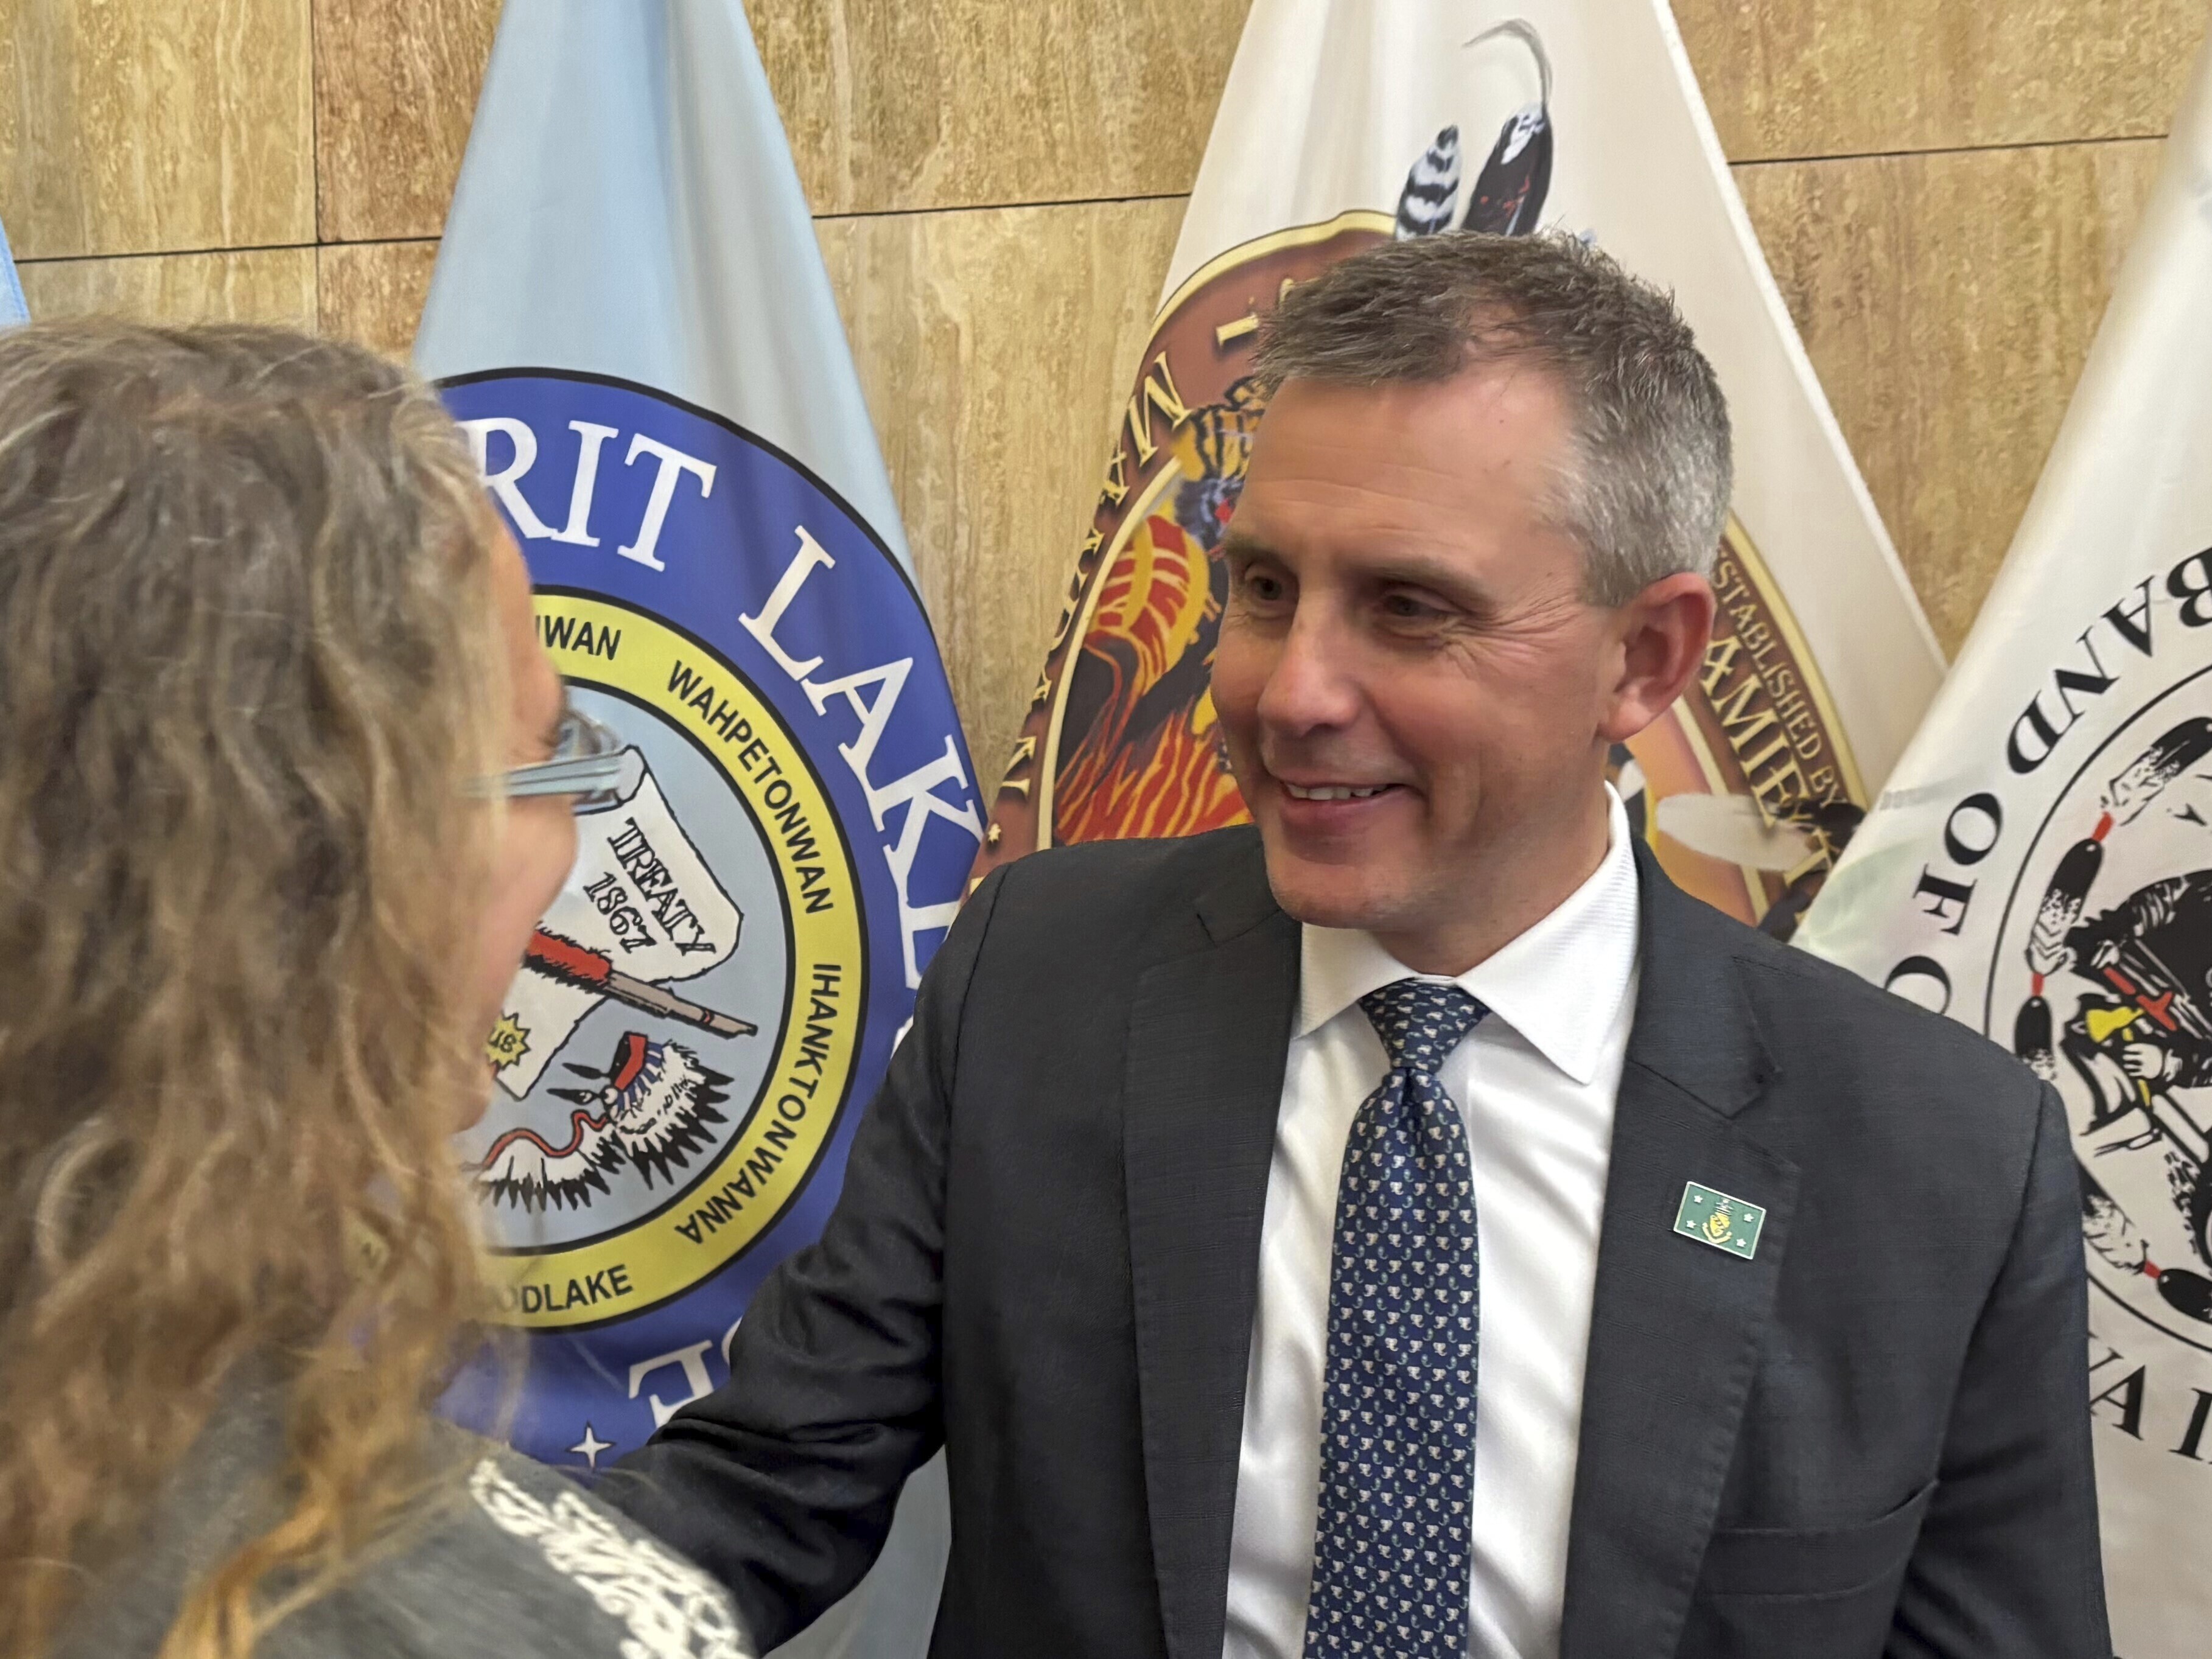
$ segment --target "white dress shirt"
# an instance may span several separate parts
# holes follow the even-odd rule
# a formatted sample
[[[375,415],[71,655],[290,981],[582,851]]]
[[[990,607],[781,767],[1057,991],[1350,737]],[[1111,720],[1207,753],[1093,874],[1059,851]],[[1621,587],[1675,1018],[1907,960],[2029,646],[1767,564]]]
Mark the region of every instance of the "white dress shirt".
[[[1638,882],[1625,811],[1611,799],[1609,849],[1597,871],[1545,918],[1455,981],[1492,1011],[1455,1049],[1437,1075],[1465,1121],[1478,1207],[1480,1255],[1479,1392],[1472,1542],[1470,1652],[1477,1659],[1551,1659],[1558,1653],[1569,1522],[1601,1214],[1617,1091],[1632,1019],[1638,971]],[[1307,927],[1303,930],[1300,1019],[1289,1052],[1266,1204],[1230,1564],[1224,1659],[1300,1659],[1315,1546],[1322,1395],[1334,1217],[1344,1150],[1357,1109],[1388,1070],[1386,1054],[1358,999],[1410,973],[1367,933]]]

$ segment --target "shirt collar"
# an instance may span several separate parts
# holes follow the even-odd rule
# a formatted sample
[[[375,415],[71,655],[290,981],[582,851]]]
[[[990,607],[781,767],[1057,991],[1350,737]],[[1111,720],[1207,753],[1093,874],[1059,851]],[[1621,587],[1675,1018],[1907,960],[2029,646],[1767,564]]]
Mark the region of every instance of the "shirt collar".
[[[1599,868],[1553,911],[1454,981],[1487,1006],[1559,1069],[1579,1084],[1591,1081],[1601,1063],[1603,1044],[1634,975],[1638,949],[1638,880],[1625,807],[1607,784],[1609,845]],[[1302,928],[1301,1037],[1314,1031],[1373,990],[1413,974],[1367,933],[1306,926]]]

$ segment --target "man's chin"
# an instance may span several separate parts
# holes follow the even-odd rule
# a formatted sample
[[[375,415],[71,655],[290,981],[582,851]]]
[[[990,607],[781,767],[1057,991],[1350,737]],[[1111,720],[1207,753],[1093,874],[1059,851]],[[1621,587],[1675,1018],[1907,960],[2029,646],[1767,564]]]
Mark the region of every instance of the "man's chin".
[[[1403,906],[1394,902],[1397,895],[1377,891],[1370,872],[1355,866],[1320,865],[1268,850],[1267,864],[1269,884],[1278,903],[1293,920],[1313,927],[1372,932],[1385,930],[1401,913]]]

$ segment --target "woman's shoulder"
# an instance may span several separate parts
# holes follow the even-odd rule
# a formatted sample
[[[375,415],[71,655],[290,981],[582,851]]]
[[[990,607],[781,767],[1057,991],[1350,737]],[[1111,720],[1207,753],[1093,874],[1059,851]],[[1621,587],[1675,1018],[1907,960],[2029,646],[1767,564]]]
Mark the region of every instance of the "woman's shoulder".
[[[335,1589],[295,1612],[261,1638],[255,1659],[501,1659],[519,1652],[553,1659],[749,1659],[750,1650],[727,1595],[699,1570],[554,1469],[447,1425],[434,1425],[434,1457],[444,1475],[387,1542]],[[282,1413],[266,1391],[241,1390],[210,1425],[158,1504],[139,1547],[118,1563],[78,1609],[57,1646],[58,1659],[151,1659],[161,1647],[186,1586],[283,1516],[285,1506],[266,1478],[282,1453]]]
[[[474,1512],[512,1548],[621,1624],[643,1655],[697,1656],[699,1659],[740,1659],[746,1647],[732,1605],[725,1591],[698,1567],[562,1474],[503,1448],[487,1448],[470,1469],[465,1485]]]
[[[373,1565],[344,1590],[274,1632],[265,1650],[271,1659],[320,1659],[334,1652],[403,1653],[428,1659],[463,1659],[526,1652],[555,1659],[745,1659],[750,1652],[728,1596],[700,1570],[557,1472],[488,1442],[469,1445],[459,1490],[445,1498],[435,1522],[404,1548]]]

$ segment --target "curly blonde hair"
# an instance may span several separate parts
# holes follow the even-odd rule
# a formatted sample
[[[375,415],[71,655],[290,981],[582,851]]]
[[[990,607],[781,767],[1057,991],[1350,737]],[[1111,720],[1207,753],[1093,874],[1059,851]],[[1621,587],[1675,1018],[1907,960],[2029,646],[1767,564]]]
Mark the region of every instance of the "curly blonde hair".
[[[0,953],[9,982],[0,1012],[0,1656],[43,1655],[100,1571],[117,1560],[243,1362],[276,1366],[285,1388],[282,1520],[188,1591],[165,1656],[234,1656],[387,1539],[438,1478],[427,1412],[481,1305],[471,1218],[447,1145],[467,1096],[487,1091],[482,1031],[465,1030],[455,979],[471,959],[498,811],[470,782],[497,767],[509,691],[489,577],[497,529],[463,441],[428,389],[368,351],[272,329],[43,324],[0,337]]]

